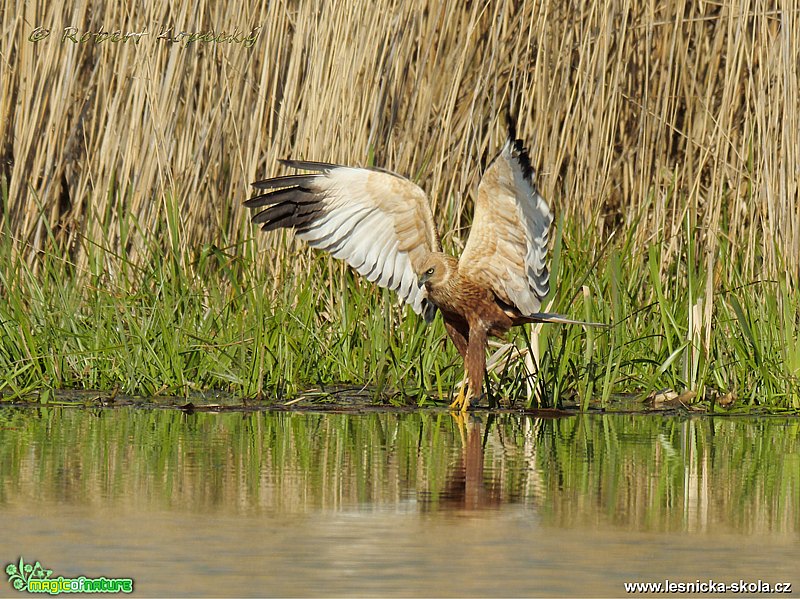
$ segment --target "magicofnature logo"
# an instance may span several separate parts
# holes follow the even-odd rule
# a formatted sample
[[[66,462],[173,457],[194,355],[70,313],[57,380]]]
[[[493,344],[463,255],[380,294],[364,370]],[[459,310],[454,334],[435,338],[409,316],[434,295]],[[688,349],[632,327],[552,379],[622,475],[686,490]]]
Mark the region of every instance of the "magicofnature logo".
[[[34,564],[26,563],[21,556],[18,563],[11,563],[6,566],[5,571],[13,588],[21,592],[58,594],[63,593],[120,593],[131,593],[133,589],[133,580],[129,578],[89,578],[82,576],[75,578],[66,578],[62,576],[51,578],[53,570],[45,569],[38,560]]]

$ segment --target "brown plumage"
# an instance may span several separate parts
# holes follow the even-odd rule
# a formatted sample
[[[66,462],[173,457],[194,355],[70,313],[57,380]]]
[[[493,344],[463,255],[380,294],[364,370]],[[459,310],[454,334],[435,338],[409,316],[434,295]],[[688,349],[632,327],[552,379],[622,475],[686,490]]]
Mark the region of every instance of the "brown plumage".
[[[270,190],[245,202],[249,208],[263,208],[252,217],[265,230],[293,227],[297,236],[345,261],[369,280],[394,291],[428,322],[441,310],[447,332],[465,362],[467,382],[450,408],[466,411],[472,398],[481,396],[488,336],[504,335],[512,326],[534,322],[582,323],[539,311],[550,286],[547,266],[548,234],[553,215],[536,189],[527,152],[515,135],[513,123],[509,122],[509,138],[498,156],[490,163],[479,184],[472,230],[460,260],[443,253],[426,193],[408,179],[387,171],[299,161],[282,161],[289,166],[317,173],[281,176],[253,183],[257,189]]]

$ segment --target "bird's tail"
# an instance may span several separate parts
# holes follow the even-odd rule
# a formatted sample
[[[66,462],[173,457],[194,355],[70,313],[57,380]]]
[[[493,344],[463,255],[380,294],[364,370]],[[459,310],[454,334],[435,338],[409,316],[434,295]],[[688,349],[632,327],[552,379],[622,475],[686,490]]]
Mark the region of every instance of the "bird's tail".
[[[604,328],[610,327],[610,325],[605,323],[583,321],[570,319],[562,315],[553,313],[536,313],[526,317],[531,322],[553,323],[562,324],[570,324]]]

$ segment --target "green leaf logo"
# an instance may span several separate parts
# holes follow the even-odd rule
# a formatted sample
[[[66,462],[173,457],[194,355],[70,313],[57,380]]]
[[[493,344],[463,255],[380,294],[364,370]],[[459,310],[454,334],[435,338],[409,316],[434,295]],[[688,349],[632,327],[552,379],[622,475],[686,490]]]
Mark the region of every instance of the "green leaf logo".
[[[9,581],[16,590],[20,591],[27,590],[28,580],[32,578],[37,579],[48,579],[52,573],[52,570],[47,570],[43,568],[40,562],[36,561],[33,565],[24,563],[24,558],[20,557],[18,564],[8,564],[5,569]]]

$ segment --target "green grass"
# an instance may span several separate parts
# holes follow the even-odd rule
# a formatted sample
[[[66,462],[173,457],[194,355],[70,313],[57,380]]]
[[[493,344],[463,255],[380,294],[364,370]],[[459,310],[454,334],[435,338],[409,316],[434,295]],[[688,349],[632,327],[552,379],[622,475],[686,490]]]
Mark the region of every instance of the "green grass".
[[[335,260],[288,243],[271,252],[259,250],[248,221],[241,222],[243,242],[189,247],[175,204],[167,196],[161,229],[144,232],[132,217],[115,229],[96,216],[103,238],[80,241],[85,266],[77,266],[70,258],[77,248],[63,248],[49,228],[46,249],[32,260],[21,258],[18,241],[6,230],[0,248],[0,390],[8,399],[60,388],[114,390],[136,395],[183,395],[210,389],[283,402],[310,388],[324,388],[343,383],[369,387],[376,401],[425,402],[449,396],[463,374],[461,362],[446,336],[439,318],[429,327],[388,292],[375,288]],[[765,407],[775,411],[800,409],[800,345],[797,327],[800,300],[786,280],[746,280],[735,264],[693,260],[691,241],[698,232],[687,219],[685,253],[664,254],[669,240],[655,238],[647,248],[637,247],[623,230],[601,249],[589,234],[561,223],[555,233],[552,309],[575,317],[612,323],[610,328],[587,331],[579,326],[544,325],[537,334],[520,329],[510,334],[490,375],[491,402],[514,406],[557,406],[567,402],[612,408],[616,395],[645,395],[662,388],[696,391],[695,401],[711,411],[717,395],[735,393],[734,411]],[[134,234],[147,242],[135,260],[110,249],[112,239],[123,249]],[[523,357],[535,344],[541,356],[539,367],[530,372]],[[729,251],[720,243],[720,256]],[[715,269],[709,278],[706,263]]]

